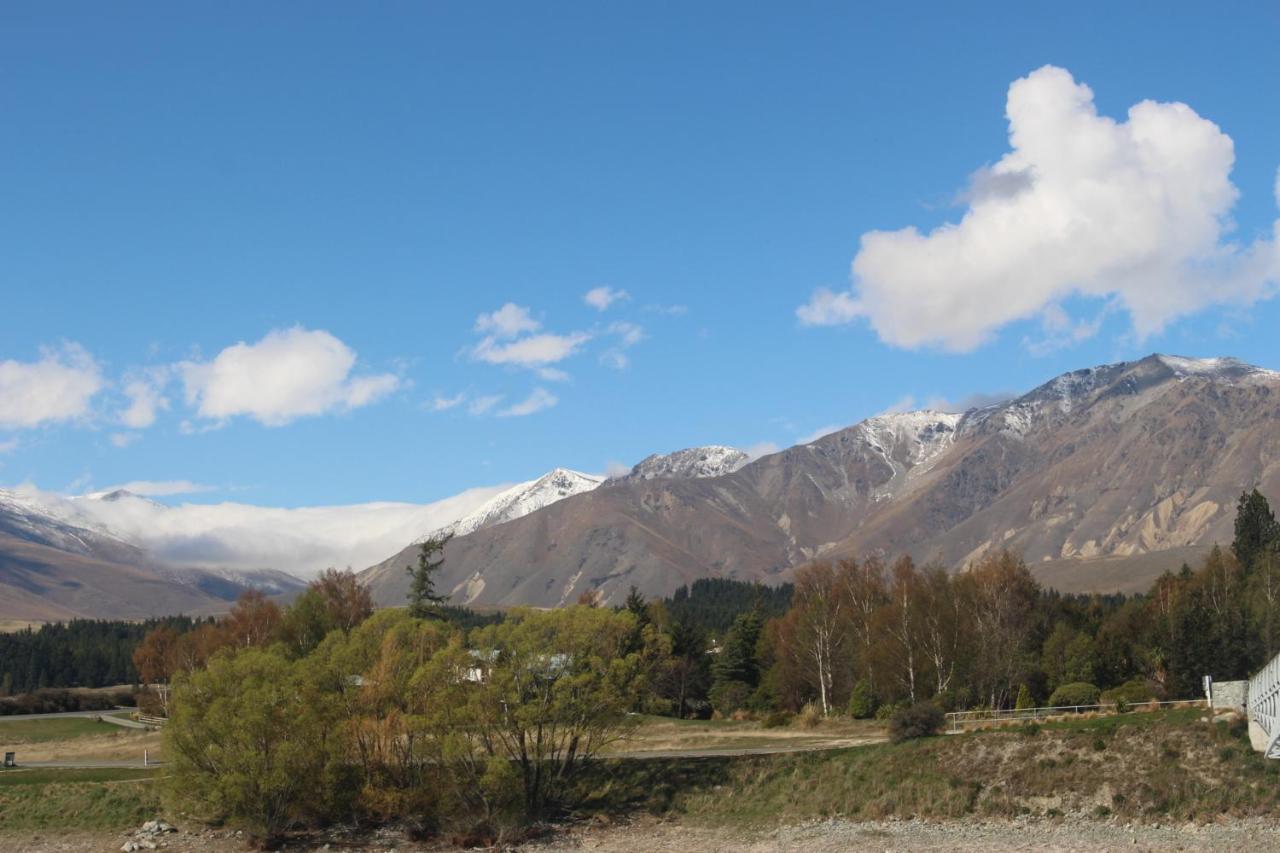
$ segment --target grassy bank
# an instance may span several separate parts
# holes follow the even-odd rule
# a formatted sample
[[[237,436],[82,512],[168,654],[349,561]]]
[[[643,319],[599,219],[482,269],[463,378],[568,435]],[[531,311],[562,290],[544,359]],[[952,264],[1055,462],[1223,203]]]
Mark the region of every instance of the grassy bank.
[[[615,762],[597,777],[587,808],[596,810],[633,809],[680,814],[702,821],[738,825],[778,824],[834,816],[871,820],[894,816],[942,819],[969,817],[1058,816],[1068,814],[1150,820],[1207,820],[1223,815],[1267,815],[1280,808],[1280,762],[1267,762],[1249,748],[1243,726],[1211,725],[1200,721],[1201,711],[1186,710],[1054,723],[1038,727],[938,737],[901,744],[882,744],[822,753],[692,761]]]
[[[92,830],[114,830],[134,827],[155,815],[158,806],[153,783],[154,771],[119,769],[97,770],[12,770],[0,772],[0,827],[7,831]]]

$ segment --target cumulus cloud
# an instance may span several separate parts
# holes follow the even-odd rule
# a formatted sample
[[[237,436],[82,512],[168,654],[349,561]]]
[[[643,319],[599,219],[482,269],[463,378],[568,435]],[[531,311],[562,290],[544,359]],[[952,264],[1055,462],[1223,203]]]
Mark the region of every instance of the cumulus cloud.
[[[142,435],[137,432],[117,432],[110,435],[110,442],[114,447],[122,449],[137,441]]]
[[[14,360],[0,360],[0,428],[20,429],[85,418],[90,414],[91,400],[106,386],[100,367],[86,349],[75,343],[66,343],[59,347],[42,349],[39,359],[33,362],[22,362]]]
[[[592,289],[585,293],[583,299],[586,304],[601,312],[608,310],[613,304],[631,299],[627,290],[617,289],[607,286],[601,286]]]
[[[243,414],[273,428],[300,418],[365,406],[393,392],[402,382],[392,373],[351,376],[357,353],[329,332],[296,327],[271,332],[253,345],[242,342],[226,348],[209,362],[184,362],[178,366],[185,389],[187,402],[196,407],[199,417],[220,421]]]
[[[852,266],[852,289],[842,292],[819,290],[796,313],[804,325],[838,325],[864,317],[884,342],[903,347],[937,346],[954,351],[974,350],[1007,323],[1061,311],[1063,301],[1073,296],[1101,299],[1126,311],[1138,339],[1156,333],[1172,320],[1214,304],[1247,304],[1274,294],[1280,279],[1280,220],[1269,235],[1246,245],[1230,241],[1231,211],[1239,193],[1228,177],[1235,160],[1232,139],[1185,104],[1144,101],[1131,107],[1122,122],[1097,114],[1092,91],[1063,69],[1047,66],[1011,84],[1007,99],[1010,151],[974,176],[962,201],[968,206],[959,222],[942,225],[925,234],[913,228],[865,233]],[[1077,329],[1082,337],[1097,331],[1087,325]],[[1063,325],[1050,315],[1049,325]]]
[[[547,390],[540,387],[534,389],[529,396],[522,401],[502,410],[498,414],[502,417],[518,417],[530,415],[555,406],[558,402],[558,398]]]
[[[170,368],[160,367],[135,372],[125,378],[123,392],[129,400],[129,406],[119,415],[120,424],[133,429],[145,428],[154,424],[158,410],[167,410],[170,404],[163,392],[170,376]]]
[[[523,333],[537,331],[541,324],[532,317],[528,308],[511,303],[506,303],[496,311],[478,316],[474,327],[476,332],[498,338],[511,338]]]
[[[13,451],[17,449],[19,445],[19,440],[16,438],[9,438],[7,439],[0,439],[0,454],[5,454]]]

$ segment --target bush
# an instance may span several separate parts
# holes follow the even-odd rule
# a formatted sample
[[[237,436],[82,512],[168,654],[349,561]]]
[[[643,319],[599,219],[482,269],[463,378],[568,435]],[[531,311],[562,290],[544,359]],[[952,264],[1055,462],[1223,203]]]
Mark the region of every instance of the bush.
[[[769,729],[785,727],[789,725],[794,715],[788,711],[776,711],[767,715],[762,721],[762,728]]]
[[[1056,707],[1094,705],[1098,704],[1100,693],[1099,688],[1091,684],[1080,682],[1061,685],[1050,695],[1048,702],[1049,706]]]
[[[1148,702],[1156,698],[1157,694],[1152,685],[1143,678],[1136,678],[1101,693],[1100,701],[1105,704],[1113,703],[1123,708]]]
[[[875,713],[877,703],[869,680],[863,678],[854,684],[848,704],[848,714],[855,719],[870,719]]]
[[[945,715],[933,702],[922,702],[894,712],[889,721],[889,734],[892,741],[898,743],[907,740],[931,736],[940,732],[945,724]]]
[[[1028,686],[1025,683],[1020,686],[1015,703],[1015,710],[1024,710],[1036,707],[1035,700]]]
[[[822,715],[818,708],[811,703],[807,703],[801,710],[797,717],[797,722],[804,728],[809,729],[816,728],[820,723],[822,719]]]
[[[887,721],[891,719],[896,712],[909,706],[906,703],[899,702],[884,704],[879,706],[876,711],[874,717],[878,721]]]

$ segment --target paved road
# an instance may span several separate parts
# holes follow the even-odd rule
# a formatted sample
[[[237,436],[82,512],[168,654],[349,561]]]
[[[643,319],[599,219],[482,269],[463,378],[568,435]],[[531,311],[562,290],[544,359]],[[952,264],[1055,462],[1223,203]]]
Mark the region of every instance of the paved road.
[[[131,708],[118,708],[113,711],[86,711],[0,716],[0,726],[6,721],[19,721],[40,720],[64,718],[78,718],[101,719],[101,721],[128,728],[139,729],[147,729],[151,727],[128,718],[113,715],[123,712],[133,712]]]

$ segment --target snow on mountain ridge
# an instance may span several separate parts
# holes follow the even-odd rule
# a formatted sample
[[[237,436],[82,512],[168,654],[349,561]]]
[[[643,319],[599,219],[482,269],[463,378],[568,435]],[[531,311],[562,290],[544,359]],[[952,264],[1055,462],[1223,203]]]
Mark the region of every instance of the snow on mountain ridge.
[[[467,515],[426,535],[423,539],[453,535],[461,536],[482,528],[514,520],[565,498],[592,490],[604,482],[604,478],[563,468],[556,468],[539,478],[517,484],[498,494]]]
[[[653,454],[640,461],[628,473],[621,476],[618,480],[645,480],[671,478],[707,478],[720,476],[738,470],[751,459],[744,451],[722,445],[709,445],[684,449],[666,454]]]

